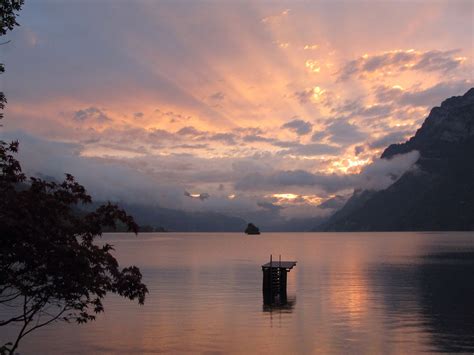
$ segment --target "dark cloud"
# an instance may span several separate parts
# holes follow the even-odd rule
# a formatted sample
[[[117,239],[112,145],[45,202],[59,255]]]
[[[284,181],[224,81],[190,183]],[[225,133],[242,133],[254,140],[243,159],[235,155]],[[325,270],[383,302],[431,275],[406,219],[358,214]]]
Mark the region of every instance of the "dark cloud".
[[[218,141],[222,142],[227,145],[236,145],[236,137],[234,134],[230,133],[218,133],[210,136],[208,139],[214,141]]]
[[[338,105],[335,107],[331,108],[331,112],[338,114],[348,113],[354,112],[360,110],[361,106],[361,99],[357,99],[355,100],[345,100],[342,104]]]
[[[95,107],[90,107],[76,111],[73,116],[75,120],[80,122],[93,121],[100,123],[110,122],[113,120],[107,116],[103,111]]]
[[[390,144],[397,143],[404,141],[407,137],[408,136],[412,134],[414,132],[408,131],[395,131],[397,132],[392,132],[384,136],[370,142],[369,143],[369,147],[373,149],[385,148],[389,146]]]
[[[258,135],[252,134],[251,135],[247,135],[242,138],[243,141],[246,142],[252,143],[255,142],[262,142],[271,143],[275,142],[275,139],[273,138],[269,138]]]
[[[311,188],[318,189],[327,193],[334,193],[356,188],[378,190],[386,188],[394,182],[405,172],[413,167],[419,157],[417,150],[409,153],[396,156],[390,160],[384,159],[377,159],[370,165],[366,167],[358,174],[316,174],[303,170],[276,171],[268,173],[261,172],[247,174],[235,182],[235,189],[245,191],[272,191],[279,190],[290,187],[299,188]]]
[[[142,118],[144,116],[143,112],[135,112],[134,115],[135,118]]]
[[[184,136],[202,136],[205,132],[198,130],[194,127],[192,126],[186,126],[177,131],[176,134]]]
[[[318,142],[322,140],[329,135],[328,134],[326,131],[317,131],[315,132],[314,132],[311,138],[312,141],[314,142]]]
[[[300,103],[304,104],[310,102],[311,99],[314,95],[314,90],[313,88],[309,88],[304,90],[295,92],[294,95],[299,101]]]
[[[297,141],[287,141],[273,140],[275,141],[271,144],[277,147],[286,148],[297,148],[301,146],[302,144]]]
[[[159,117],[163,117],[168,119],[170,123],[176,123],[186,121],[192,118],[190,115],[183,115],[172,111],[168,111],[164,112],[159,109],[155,109],[154,111]]]
[[[344,145],[348,144],[352,144],[360,142],[364,140],[368,137],[368,134],[360,130],[356,125],[349,122],[343,119],[339,119],[332,123],[326,128],[326,132],[330,135],[330,140],[335,143]]]
[[[290,130],[294,132],[298,135],[305,135],[311,132],[313,127],[311,123],[310,122],[299,119],[293,119],[293,120],[286,123],[281,128],[285,128]]]
[[[173,146],[173,148],[188,149],[206,149],[209,147],[208,144],[181,144],[179,145]]]
[[[187,191],[184,191],[184,196],[201,200],[202,201],[206,200],[206,199],[210,198],[210,195],[208,193],[192,194]]]
[[[385,105],[378,104],[374,105],[365,107],[362,107],[355,111],[351,116],[373,117],[382,116],[386,116],[392,113],[393,109],[394,108],[390,105]]]
[[[355,147],[354,148],[354,154],[357,156],[364,152],[365,151],[365,147],[363,145],[359,145]]]
[[[343,196],[337,195],[320,204],[318,207],[322,209],[333,209],[337,210],[343,207],[346,202],[348,198],[348,196]]]
[[[174,134],[164,130],[160,129],[153,129],[148,131],[148,138],[153,141],[156,140],[172,140],[176,139]],[[130,136],[134,133],[132,131],[127,132]],[[136,138],[140,138],[137,134]],[[140,132],[139,135],[141,135]]]
[[[399,98],[403,95],[403,90],[401,87],[397,86],[392,87],[388,86],[381,85],[376,87],[373,91],[374,95],[379,102],[390,102],[395,100]]]
[[[272,202],[259,201],[258,203],[257,201],[257,206],[258,206],[266,210],[273,212],[277,212],[284,208],[284,207],[270,203]]]
[[[341,149],[337,147],[327,144],[312,143],[308,144],[299,144],[298,144],[289,149],[280,151],[277,153],[280,155],[289,155],[287,154],[295,155],[312,156],[327,155],[331,155],[339,153]]]
[[[224,100],[225,96],[225,94],[220,91],[218,92],[217,92],[209,96],[212,100],[220,101]]]
[[[284,187],[311,187],[318,186],[327,192],[332,192],[351,187],[352,183],[350,178],[347,176],[332,174],[328,175],[320,174],[315,174],[302,170],[295,170],[291,171],[278,171],[270,174],[256,173],[249,174],[239,179],[235,184],[235,188],[238,190],[257,190],[268,191],[277,189]]]
[[[240,134],[247,135],[261,135],[265,133],[258,127],[239,127],[234,129],[233,128],[233,132]]]
[[[397,71],[416,70],[428,72],[438,71],[444,73],[453,70],[461,65],[463,59],[456,56],[459,50],[442,51],[434,50],[425,52],[412,50],[397,50],[374,55],[360,57],[347,63],[342,69],[339,74],[339,80],[346,80],[355,76],[362,76],[367,73],[391,71]]]
[[[418,106],[429,107],[437,105],[445,99],[449,97],[463,94],[466,91],[472,86],[472,82],[466,80],[450,82],[442,82],[424,90],[412,91],[407,91],[400,95],[397,102],[403,105]]]

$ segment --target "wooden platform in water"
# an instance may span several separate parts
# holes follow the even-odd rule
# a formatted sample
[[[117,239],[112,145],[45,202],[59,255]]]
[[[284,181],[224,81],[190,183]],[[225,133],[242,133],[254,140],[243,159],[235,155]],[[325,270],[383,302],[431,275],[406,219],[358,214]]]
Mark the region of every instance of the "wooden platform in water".
[[[268,263],[262,265],[262,268],[263,270],[271,268],[277,268],[284,269],[288,271],[289,271],[294,267],[295,267],[297,262],[295,261],[273,261],[272,263],[268,262]]]

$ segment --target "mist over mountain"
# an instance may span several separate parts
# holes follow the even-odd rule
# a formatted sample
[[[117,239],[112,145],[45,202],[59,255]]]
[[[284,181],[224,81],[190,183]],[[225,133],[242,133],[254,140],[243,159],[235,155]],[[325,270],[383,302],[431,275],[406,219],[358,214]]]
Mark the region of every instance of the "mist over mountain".
[[[390,145],[380,157],[384,160],[391,160],[401,155],[416,151],[420,154],[414,167],[405,172],[399,179],[386,189],[377,191],[369,190],[356,190],[344,207],[316,229],[327,231],[348,231],[443,230],[474,230],[474,87],[461,96],[452,97],[444,101],[440,107],[433,108],[421,127],[414,136],[404,143]]]
[[[243,232],[249,222],[253,221],[263,232],[304,232],[309,231],[314,227],[315,223],[320,223],[326,220],[325,218],[312,217],[310,218],[291,218],[287,219],[262,213],[250,212],[245,216],[237,216],[220,212],[206,211],[187,211],[162,207],[158,205],[153,205],[139,204],[127,202],[117,202],[118,205],[132,215],[139,226],[149,228],[160,231],[161,230],[169,232]],[[102,202],[97,202],[90,206],[85,206],[88,210],[99,206]]]

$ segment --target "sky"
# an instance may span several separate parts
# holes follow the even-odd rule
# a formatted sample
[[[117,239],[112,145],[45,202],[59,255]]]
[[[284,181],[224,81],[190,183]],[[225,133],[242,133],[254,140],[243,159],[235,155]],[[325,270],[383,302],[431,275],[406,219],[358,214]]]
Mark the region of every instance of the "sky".
[[[96,198],[151,204],[187,210],[220,211],[235,215],[250,211],[267,211],[286,217],[326,216],[337,204],[337,196],[349,196],[354,189],[381,189],[388,186],[405,171],[416,168],[417,151],[386,162],[378,157],[389,144],[403,142],[417,131],[431,109],[449,97],[462,94],[474,85],[474,1],[138,1],[110,0],[88,1],[41,1],[27,0],[18,20],[21,25],[2,39],[12,41],[0,47],[0,57],[6,68],[0,84],[8,99],[1,135],[7,138],[20,140],[20,160],[28,173],[59,178],[66,172],[74,175]]]

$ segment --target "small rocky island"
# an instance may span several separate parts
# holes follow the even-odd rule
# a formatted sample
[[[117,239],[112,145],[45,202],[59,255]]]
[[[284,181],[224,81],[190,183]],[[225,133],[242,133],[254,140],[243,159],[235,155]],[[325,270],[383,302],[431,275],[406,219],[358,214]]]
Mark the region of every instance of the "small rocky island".
[[[259,228],[254,225],[253,223],[249,223],[246,229],[245,228],[245,233],[249,235],[259,235],[260,233]]]

